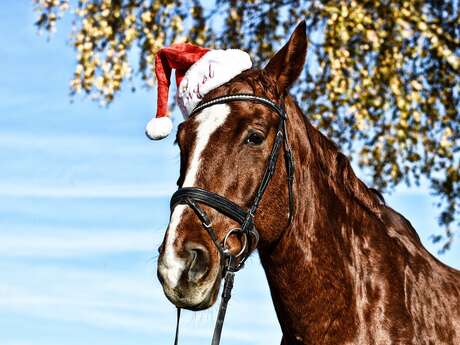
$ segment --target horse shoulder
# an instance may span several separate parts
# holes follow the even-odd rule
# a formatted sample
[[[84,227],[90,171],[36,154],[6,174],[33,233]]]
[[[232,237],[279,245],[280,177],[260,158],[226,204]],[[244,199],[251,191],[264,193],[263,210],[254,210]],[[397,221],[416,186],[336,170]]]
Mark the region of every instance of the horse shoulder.
[[[403,267],[399,268],[403,274],[399,275],[403,278],[404,304],[405,308],[413,320],[415,344],[427,344],[431,341],[436,344],[442,343],[449,344],[460,344],[460,271],[454,269],[441,262],[427,251],[415,230],[407,219],[387,206],[383,216],[388,235],[396,242],[401,249],[403,258]]]

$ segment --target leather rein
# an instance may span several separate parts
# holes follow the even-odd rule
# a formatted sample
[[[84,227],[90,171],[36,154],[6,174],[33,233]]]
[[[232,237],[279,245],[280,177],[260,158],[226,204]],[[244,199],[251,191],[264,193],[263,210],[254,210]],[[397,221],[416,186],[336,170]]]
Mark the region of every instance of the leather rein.
[[[224,321],[228,302],[231,296],[231,291],[233,287],[235,273],[241,269],[252,252],[252,248],[256,248],[259,240],[259,235],[254,223],[254,216],[276,168],[276,164],[281,147],[284,146],[289,198],[289,207],[288,222],[291,223],[294,209],[293,191],[294,165],[291,150],[288,139],[286,122],[287,114],[283,107],[266,98],[250,94],[235,94],[215,98],[199,104],[191,113],[190,117],[206,108],[214,105],[238,101],[247,101],[262,104],[270,108],[280,116],[275,139],[263,176],[251,205],[247,211],[235,203],[220,195],[200,188],[192,187],[179,188],[173,195],[170,202],[171,213],[178,204],[188,205],[195,213],[212,240],[220,254],[220,264],[224,283],[218,315],[215,326],[211,345],[219,345]],[[207,213],[198,204],[207,205],[237,222],[242,227],[230,229],[221,242],[218,238]],[[227,243],[228,238],[233,235],[240,235],[243,239],[243,246],[240,252],[235,255],[230,253]],[[174,345],[178,344],[180,313],[181,309],[177,308],[177,320]]]

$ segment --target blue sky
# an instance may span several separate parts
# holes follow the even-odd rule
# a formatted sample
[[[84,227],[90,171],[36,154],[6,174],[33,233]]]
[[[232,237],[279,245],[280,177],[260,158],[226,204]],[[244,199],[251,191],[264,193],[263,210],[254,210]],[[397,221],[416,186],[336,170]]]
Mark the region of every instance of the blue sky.
[[[155,277],[156,265],[156,249],[160,242],[169,217],[168,200],[175,187],[178,171],[178,152],[171,139],[160,142],[150,142],[144,135],[144,127],[154,109],[154,91],[141,90],[136,93],[125,92],[108,108],[103,108],[87,99],[78,96],[72,105],[68,94],[68,84],[73,68],[73,50],[65,44],[67,31],[63,26],[50,41],[37,35],[33,26],[34,16],[30,2],[9,0],[0,2],[0,53],[1,57],[0,106],[0,345],[167,344],[172,343],[176,310],[165,298]],[[225,344],[279,344],[280,333],[258,257],[253,256],[247,267],[238,276],[223,335]],[[437,248],[429,243],[429,235],[439,230],[436,224],[436,210],[426,190],[413,190],[403,187],[391,195],[386,195],[389,204],[409,218],[430,250],[435,253]],[[182,334],[183,344],[209,343],[216,312],[214,308],[208,311],[184,314]],[[452,249],[441,260],[460,269],[460,237]]]

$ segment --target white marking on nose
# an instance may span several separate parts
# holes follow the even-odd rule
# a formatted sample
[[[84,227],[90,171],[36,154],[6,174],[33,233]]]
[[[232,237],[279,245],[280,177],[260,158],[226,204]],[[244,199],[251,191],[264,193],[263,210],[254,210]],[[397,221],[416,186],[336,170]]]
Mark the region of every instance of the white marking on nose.
[[[194,186],[199,167],[200,167],[202,153],[208,143],[211,136],[218,128],[224,124],[230,112],[230,107],[226,104],[217,104],[205,109],[195,116],[194,120],[198,125],[196,133],[196,141],[190,165],[187,170],[183,185],[183,187],[189,187]],[[185,207],[184,205],[178,205],[173,211],[167,234],[164,255],[160,268],[167,280],[167,284],[173,289],[177,285],[182,273],[185,268],[185,260],[177,256],[174,246],[177,236],[177,227],[180,223]]]

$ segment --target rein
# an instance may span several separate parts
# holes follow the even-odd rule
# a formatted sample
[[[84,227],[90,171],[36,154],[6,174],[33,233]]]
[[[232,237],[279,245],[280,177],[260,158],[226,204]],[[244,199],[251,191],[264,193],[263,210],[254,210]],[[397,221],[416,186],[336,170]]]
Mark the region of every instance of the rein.
[[[215,326],[211,345],[219,345],[228,302],[231,297],[235,273],[241,269],[252,252],[251,247],[256,248],[259,240],[259,235],[254,223],[254,216],[271,179],[274,173],[280,149],[284,145],[288,187],[289,201],[288,227],[291,223],[294,209],[293,190],[294,165],[286,127],[287,114],[283,107],[266,98],[250,94],[235,94],[215,98],[200,104],[191,112],[190,117],[206,108],[214,105],[238,101],[247,101],[262,104],[269,107],[279,115],[279,121],[275,140],[270,153],[263,176],[251,205],[247,211],[228,199],[218,194],[196,187],[189,187],[179,188],[173,195],[170,203],[171,213],[178,204],[189,206],[195,213],[212,240],[220,254],[220,264],[224,283],[218,315]],[[235,220],[242,227],[230,229],[221,242],[218,238],[209,217],[199,204],[204,204]],[[227,246],[227,240],[232,235],[243,235],[243,247],[240,252],[235,255],[231,254]],[[174,345],[178,345],[178,341],[180,314],[180,307],[178,310]]]

